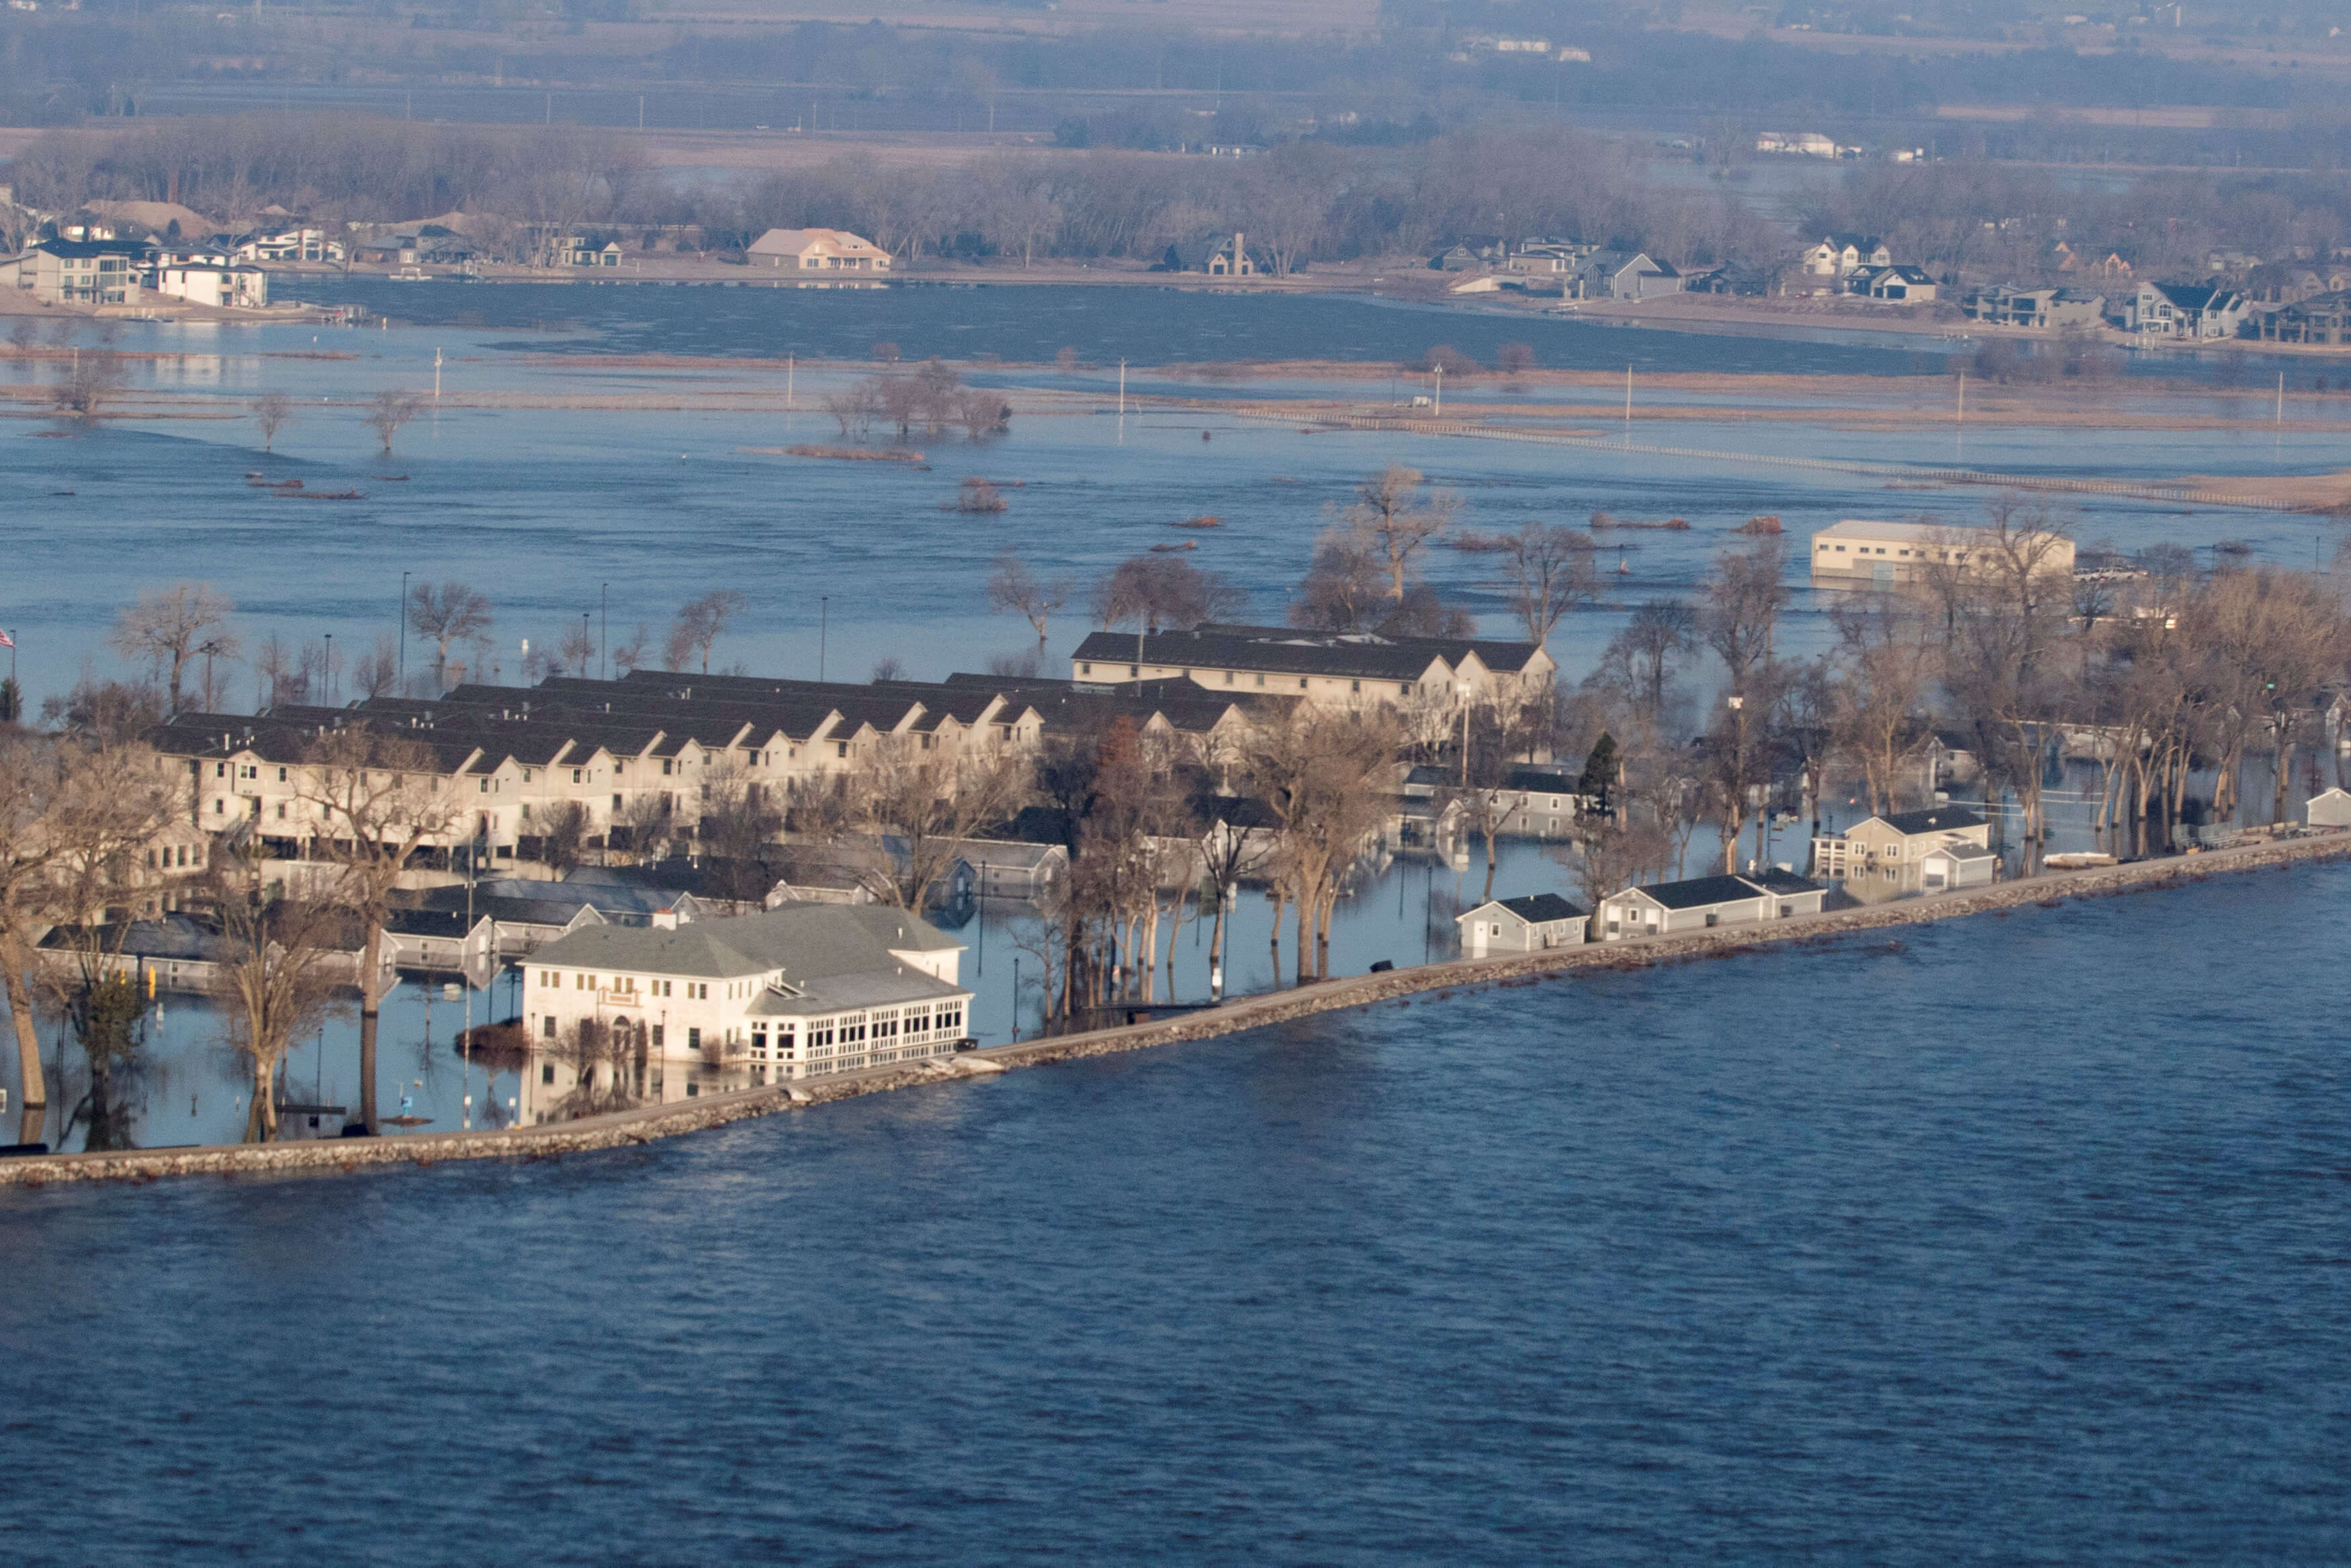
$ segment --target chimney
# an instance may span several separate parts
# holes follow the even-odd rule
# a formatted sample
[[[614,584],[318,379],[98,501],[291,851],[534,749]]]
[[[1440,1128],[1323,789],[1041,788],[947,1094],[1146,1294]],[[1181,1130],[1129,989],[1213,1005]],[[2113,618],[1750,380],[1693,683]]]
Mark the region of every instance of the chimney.
[[[653,927],[657,929],[674,930],[678,929],[679,921],[676,911],[673,909],[663,909],[654,911],[652,917]]]

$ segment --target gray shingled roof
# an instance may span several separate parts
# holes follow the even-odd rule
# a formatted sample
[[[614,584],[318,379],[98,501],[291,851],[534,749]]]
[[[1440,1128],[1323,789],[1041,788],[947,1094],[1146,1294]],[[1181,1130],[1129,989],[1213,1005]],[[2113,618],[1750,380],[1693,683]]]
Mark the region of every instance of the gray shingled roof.
[[[1948,805],[1885,815],[1879,818],[1897,832],[1907,836],[1939,831],[1947,832],[1967,830],[1985,826],[1987,822],[1982,816],[1961,808]]]
[[[926,978],[893,956],[893,951],[960,950],[963,944],[904,910],[876,906],[789,904],[756,915],[682,924],[674,929],[602,926],[575,930],[538,950],[530,961],[534,965],[715,979],[746,978],[780,971],[785,981],[799,987],[854,975]]]
[[[1493,900],[1458,918],[1465,919],[1487,908],[1499,907],[1530,924],[1541,924],[1583,918],[1589,913],[1556,893],[1545,893]]]

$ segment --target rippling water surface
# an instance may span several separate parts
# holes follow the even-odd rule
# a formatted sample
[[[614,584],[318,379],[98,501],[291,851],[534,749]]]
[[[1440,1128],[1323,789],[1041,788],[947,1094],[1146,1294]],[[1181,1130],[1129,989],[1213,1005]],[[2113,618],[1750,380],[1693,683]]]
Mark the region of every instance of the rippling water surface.
[[[0,1194],[0,1351],[12,1369],[0,1553],[17,1562],[587,1563],[1844,1561],[2320,1562],[2346,1557],[2346,1106],[2341,1025],[2350,869],[2335,866],[1907,931],[1889,940],[1430,999],[1237,1037],[783,1116],[627,1154],[333,1178]]]

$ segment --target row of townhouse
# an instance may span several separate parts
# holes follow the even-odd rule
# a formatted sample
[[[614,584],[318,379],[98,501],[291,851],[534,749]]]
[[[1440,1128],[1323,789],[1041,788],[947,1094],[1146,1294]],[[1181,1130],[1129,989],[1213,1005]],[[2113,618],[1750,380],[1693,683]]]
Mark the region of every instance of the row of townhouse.
[[[1464,701],[1490,701],[1518,693],[1531,698],[1548,689],[1558,667],[1540,644],[1522,641],[1317,632],[1276,627],[1204,622],[1192,629],[1134,633],[1100,631],[1088,635],[1072,656],[1072,677],[1079,684],[1107,690],[1135,682],[1186,681],[1211,693],[1285,695],[1346,707],[1384,706],[1410,711],[1426,710],[1455,713]]]
[[[1247,729],[1247,700],[1087,693],[1046,682],[998,682],[984,677],[866,685],[639,671],[614,681],[556,677],[532,688],[462,685],[437,700],[379,698],[344,709],[284,706],[256,716],[183,714],[152,736],[159,752],[190,770],[192,821],[210,833],[247,823],[271,849],[294,857],[322,832],[321,786],[308,761],[316,742],[343,725],[369,724],[420,743],[432,759],[431,793],[447,792],[449,826],[430,846],[440,850],[475,842],[496,861],[535,857],[554,812],[577,805],[590,846],[627,848],[632,823],[657,822],[686,833],[702,816],[714,787],[738,788],[779,801],[862,765],[885,746],[950,754],[1033,749],[1049,732],[1090,735],[1124,718],[1144,734],[1194,747],[1207,763]]]
[[[1822,913],[1828,888],[1784,869],[1775,867],[1733,875],[1717,875],[1627,888],[1602,900],[1595,916],[1553,892],[1487,901],[1456,917],[1463,953],[1469,958],[1583,945],[1587,941],[1612,942],[1723,926],[1761,922]]]
[[[2127,293],[2105,294],[2069,288],[2025,288],[2005,284],[1987,286],[1970,295],[1962,306],[1967,315],[1980,322],[2045,329],[2113,327],[2141,338],[2212,340],[2261,333],[2262,316],[2241,292],[2220,285],[2140,282]]]

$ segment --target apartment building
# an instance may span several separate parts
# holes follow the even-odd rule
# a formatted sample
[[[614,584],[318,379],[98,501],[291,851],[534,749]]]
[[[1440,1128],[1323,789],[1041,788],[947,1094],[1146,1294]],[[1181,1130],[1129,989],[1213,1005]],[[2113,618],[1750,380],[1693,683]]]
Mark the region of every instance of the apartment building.
[[[1349,706],[1378,704],[1403,706],[1492,696],[1520,689],[1531,693],[1548,683],[1558,667],[1540,645],[1532,642],[1311,632],[1286,628],[1206,623],[1188,630],[1135,633],[1096,631],[1083,639],[1072,659],[1072,676],[1080,685],[1111,689],[1133,682],[1188,681],[1214,694],[1270,694]]]

